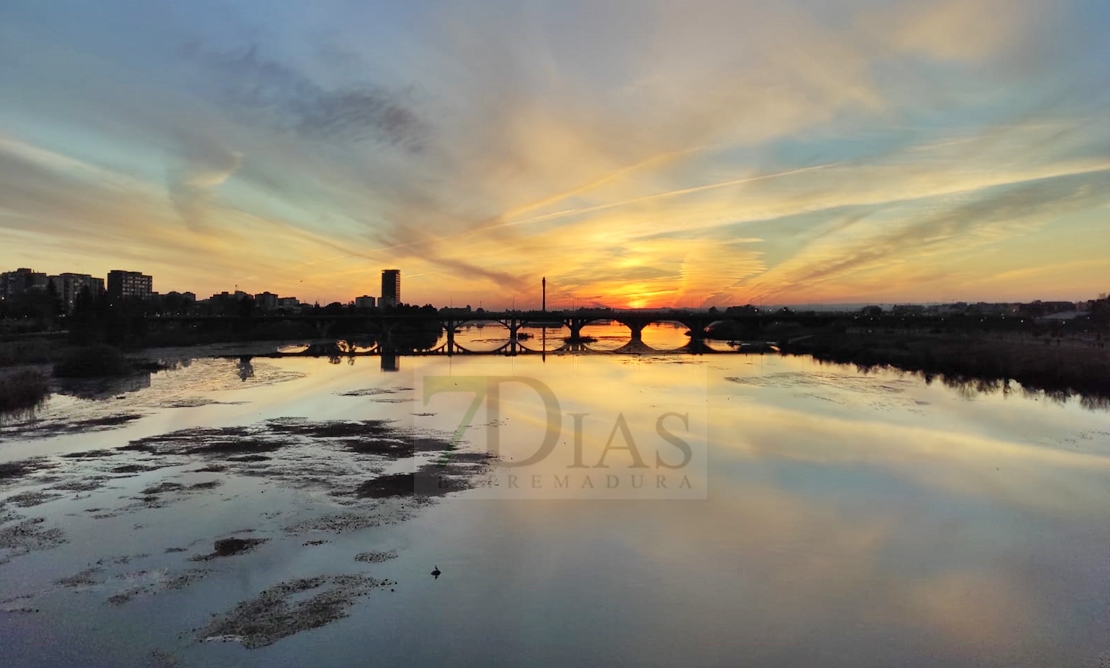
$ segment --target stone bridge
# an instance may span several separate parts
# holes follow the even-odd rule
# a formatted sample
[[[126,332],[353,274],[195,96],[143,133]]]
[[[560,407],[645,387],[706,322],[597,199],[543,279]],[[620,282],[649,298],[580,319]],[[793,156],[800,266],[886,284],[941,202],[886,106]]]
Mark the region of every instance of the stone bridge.
[[[402,332],[416,328],[429,333],[432,329],[446,333],[448,351],[456,349],[455,334],[464,325],[491,322],[499,323],[507,329],[509,342],[515,342],[522,327],[545,327],[568,329],[567,343],[574,343],[583,341],[582,329],[588,325],[614,322],[628,327],[632,344],[642,343],[642,331],[651,324],[677,323],[687,328],[691,340],[696,342],[706,338],[710,326],[720,323],[733,323],[759,330],[771,322],[792,322],[812,326],[826,326],[838,316],[831,314],[797,313],[786,312],[772,313],[747,312],[735,313],[669,310],[635,310],[581,309],[570,311],[498,311],[494,312],[422,311],[407,313],[374,312],[347,314],[272,314],[268,313],[246,316],[204,316],[186,315],[152,316],[145,318],[148,326],[158,323],[190,323],[198,326],[248,328],[270,323],[301,322],[312,324],[321,338],[327,338],[340,326],[347,335],[353,332],[375,335],[385,348]]]

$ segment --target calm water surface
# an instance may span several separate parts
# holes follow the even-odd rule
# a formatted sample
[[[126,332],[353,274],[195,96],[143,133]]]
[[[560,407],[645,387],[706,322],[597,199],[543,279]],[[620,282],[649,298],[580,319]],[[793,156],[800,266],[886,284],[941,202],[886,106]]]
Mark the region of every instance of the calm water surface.
[[[61,455],[122,446],[135,439],[188,428],[254,425],[276,417],[321,420],[391,419],[424,430],[452,433],[471,399],[447,393],[422,401],[427,378],[520,377],[538,380],[558,399],[563,422],[555,452],[538,465],[539,488],[510,489],[497,466],[481,486],[443,499],[394,524],[349,531],[290,534],[282,526],[353,508],[318,488],[226,471],[199,473],[194,463],[148,471],[89,490],[66,490],[39,504],[0,507],[1,527],[35,517],[62,531],[68,542],[10,558],[0,569],[0,664],[16,666],[122,666],[170,657],[180,665],[429,665],[1106,666],[1110,655],[1110,414],[1012,392],[973,393],[890,372],[862,375],[853,369],[770,355],[552,356],[401,358],[399,372],[383,372],[376,357],[330,363],[324,359],[197,360],[132,388],[104,389],[99,400],[57,396],[36,416],[48,427],[115,414],[136,416],[119,425],[63,434],[56,429],[0,431],[0,462],[47,455],[76,472],[84,460]],[[199,642],[194,630],[260,591],[291,578],[362,572],[397,582],[356,601],[346,618],[251,651],[234,642]],[[644,428],[667,411],[688,415],[690,499],[646,485],[557,489],[552,482],[574,459],[573,413],[583,414],[582,458],[598,476],[628,472],[629,450],[609,452],[610,470],[595,470],[622,415],[650,463]],[[111,594],[183,569],[189,555],[210,550],[213,538],[246,529],[270,540],[253,552],[204,564],[211,571],[190,586],[109,604]],[[500,397],[501,458],[507,463],[525,460],[547,428],[533,392],[519,383]],[[96,509],[126,506],[141,488],[164,482],[221,481],[213,491],[96,519]],[[58,586],[55,580],[120,556],[84,586]],[[466,433],[467,448],[482,448],[490,426],[483,407]],[[651,328],[644,341],[659,348],[681,346],[681,330]],[[47,477],[0,486],[0,499],[51,486]],[[368,550],[396,551],[397,558],[374,564],[356,563],[352,555]]]

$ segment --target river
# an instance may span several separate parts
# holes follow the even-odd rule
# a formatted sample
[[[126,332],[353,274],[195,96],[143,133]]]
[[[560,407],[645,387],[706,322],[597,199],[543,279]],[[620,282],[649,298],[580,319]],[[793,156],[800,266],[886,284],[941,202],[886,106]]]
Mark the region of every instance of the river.
[[[950,385],[892,371],[870,372],[774,354],[576,354],[403,357],[384,368],[377,357],[197,357],[174,350],[171,368],[144,378],[55,395],[32,416],[10,417],[0,428],[0,657],[3,666],[293,666],[405,665],[1100,666],[1110,663],[1110,413],[1011,387]],[[651,327],[643,340],[654,349],[680,348],[682,329]],[[595,350],[614,350],[627,340],[617,328],[594,326]],[[498,343],[495,329],[469,329],[458,339],[469,346]]]

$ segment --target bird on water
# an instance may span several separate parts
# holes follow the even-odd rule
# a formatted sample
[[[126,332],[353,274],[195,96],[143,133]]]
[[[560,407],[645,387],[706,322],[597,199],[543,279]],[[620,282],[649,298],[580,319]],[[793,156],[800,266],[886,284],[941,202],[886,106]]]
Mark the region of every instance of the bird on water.
[[[441,574],[441,572],[437,565],[435,565],[434,569],[431,573],[435,579],[439,579],[438,578]]]

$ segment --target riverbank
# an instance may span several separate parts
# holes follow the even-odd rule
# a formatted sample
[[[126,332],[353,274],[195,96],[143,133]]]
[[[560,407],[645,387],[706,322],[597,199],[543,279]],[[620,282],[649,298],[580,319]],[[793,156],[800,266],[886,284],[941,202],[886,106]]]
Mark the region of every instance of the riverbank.
[[[802,335],[779,344],[783,354],[809,355],[818,360],[855,365],[862,368],[885,366],[924,374],[927,380],[934,376],[962,379],[980,379],[990,381],[1016,381],[1026,387],[1057,393],[1092,395],[1110,398],[1110,352],[1101,336],[1089,335],[1055,337],[1023,332],[1001,334],[940,332],[936,333],[908,330],[886,330],[859,328],[839,332],[823,331]]]

